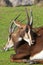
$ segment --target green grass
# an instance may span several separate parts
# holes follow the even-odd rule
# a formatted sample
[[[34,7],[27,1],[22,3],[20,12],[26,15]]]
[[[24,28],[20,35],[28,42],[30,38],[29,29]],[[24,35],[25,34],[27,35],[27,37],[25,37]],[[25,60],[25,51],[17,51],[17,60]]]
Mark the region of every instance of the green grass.
[[[23,7],[18,7],[14,8],[13,6],[13,8],[11,7],[7,8],[9,7],[0,7],[0,48],[1,48],[6,44],[8,35],[8,30],[12,19],[13,19],[20,13],[21,13],[20,18],[19,16],[18,20],[22,20],[21,21],[25,19],[26,15],[25,11],[25,7],[21,6]],[[38,27],[43,26],[43,7],[34,6],[28,7],[30,6],[27,6],[29,14],[30,14],[30,7],[32,9],[33,13],[33,27]],[[13,49],[11,47],[10,51],[5,52],[1,50],[0,51],[0,65],[30,65],[27,63],[14,63],[10,62],[10,55],[13,53],[15,53]],[[22,23],[26,23],[27,21],[26,20]],[[42,65],[41,63],[40,65]]]

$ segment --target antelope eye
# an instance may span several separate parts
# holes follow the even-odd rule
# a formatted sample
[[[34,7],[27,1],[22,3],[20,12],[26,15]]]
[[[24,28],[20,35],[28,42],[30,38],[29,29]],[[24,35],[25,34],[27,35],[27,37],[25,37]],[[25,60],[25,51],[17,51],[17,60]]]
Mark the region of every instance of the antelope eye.
[[[23,27],[20,28],[23,29]]]
[[[9,39],[11,39],[11,35],[9,35]]]

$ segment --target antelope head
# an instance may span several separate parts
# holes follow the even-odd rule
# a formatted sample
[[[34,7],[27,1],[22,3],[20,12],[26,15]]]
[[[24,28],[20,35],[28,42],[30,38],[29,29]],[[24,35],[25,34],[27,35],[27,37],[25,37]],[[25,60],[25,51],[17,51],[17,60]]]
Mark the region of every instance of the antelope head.
[[[19,24],[17,20],[17,18],[21,15],[19,14],[12,22],[9,29],[9,34],[7,42],[3,49],[6,51],[10,49],[9,48],[13,47],[14,45],[14,43],[12,39],[13,37],[16,38],[16,33],[15,35],[16,31],[14,34],[14,32],[17,27],[16,23],[14,22],[17,22]],[[13,26],[14,24],[14,28]],[[17,29],[17,31],[18,31],[18,30]]]
[[[32,34],[32,28],[33,20],[32,15],[32,11],[30,11],[30,17],[28,16],[28,12],[26,8],[27,21],[27,24],[23,25],[18,23],[16,23],[16,19],[19,17],[17,16],[15,20],[13,20],[12,24],[11,24],[9,32],[10,32],[9,36],[8,37],[8,41],[4,48],[5,52],[6,51],[11,47],[13,47],[15,42],[20,42],[18,41],[25,40],[29,45],[30,47],[32,43],[33,44],[32,36],[31,32]],[[17,26],[18,28],[18,29],[16,33],[14,33],[14,30]],[[13,29],[13,24],[15,24],[15,27]]]

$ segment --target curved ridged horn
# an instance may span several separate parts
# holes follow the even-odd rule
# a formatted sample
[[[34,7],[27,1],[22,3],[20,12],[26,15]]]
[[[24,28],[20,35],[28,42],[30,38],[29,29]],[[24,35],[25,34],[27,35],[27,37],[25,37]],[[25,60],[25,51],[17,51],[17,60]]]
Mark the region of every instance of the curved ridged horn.
[[[16,22],[17,18],[21,15],[19,13],[18,16],[14,19]]]
[[[12,22],[9,29],[9,33],[11,33],[15,30],[13,30],[13,24],[15,23]]]
[[[15,24],[17,23],[15,23],[17,19],[20,15],[20,13],[12,22],[9,29],[9,33],[11,33],[15,31],[13,30],[17,27],[15,25],[13,28],[13,24],[17,25]]]
[[[33,19],[32,10],[30,8],[30,25],[34,24],[33,23]]]
[[[28,22],[27,23],[29,26],[30,19],[28,13],[27,8],[25,8],[27,19]]]

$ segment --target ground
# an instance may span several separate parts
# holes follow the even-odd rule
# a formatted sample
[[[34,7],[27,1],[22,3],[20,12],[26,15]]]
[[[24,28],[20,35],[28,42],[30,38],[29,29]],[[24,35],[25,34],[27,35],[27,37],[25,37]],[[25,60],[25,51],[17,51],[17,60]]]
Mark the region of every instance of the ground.
[[[21,6],[22,7],[14,7],[16,8],[12,7],[7,8],[9,7],[0,7],[0,65],[29,65],[29,63],[14,63],[10,62],[10,55],[14,53],[15,53],[12,47],[9,51],[6,52],[2,51],[3,46],[6,44],[9,31],[9,27],[11,23],[12,18],[13,19],[15,19],[16,16],[20,13],[21,14],[19,18],[18,19],[18,20],[22,20],[21,21],[25,19],[26,15],[25,11],[25,7]],[[32,9],[33,13],[33,27],[38,27],[43,26],[43,7],[33,6],[26,6],[28,10],[30,16],[30,9]],[[26,20],[22,22],[23,24],[27,23],[27,20]],[[39,64],[42,65],[43,65],[43,64]]]

